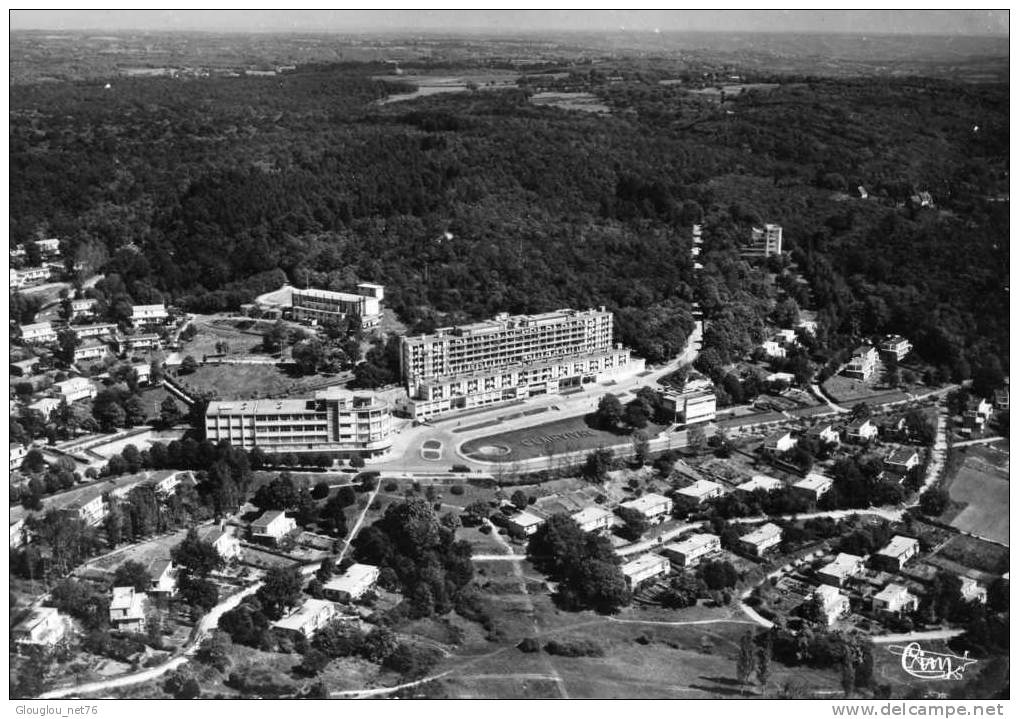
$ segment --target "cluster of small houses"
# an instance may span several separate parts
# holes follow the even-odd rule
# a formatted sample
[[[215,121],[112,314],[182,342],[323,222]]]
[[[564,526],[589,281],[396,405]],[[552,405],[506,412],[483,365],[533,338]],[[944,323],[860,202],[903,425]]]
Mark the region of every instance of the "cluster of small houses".
[[[51,260],[39,266],[19,269],[10,268],[9,285],[10,289],[18,289],[38,284],[46,281],[53,277],[60,277],[65,270],[61,263],[51,261],[61,257],[60,242],[59,238],[49,238],[32,242],[38,249],[42,260]],[[19,244],[8,253],[12,262],[24,260],[28,254],[23,244]]]
[[[380,571],[378,567],[354,563],[342,573],[333,577],[322,586],[323,599],[308,598],[273,624],[274,630],[281,635],[312,637],[319,629],[342,613],[338,605],[356,601],[375,589]],[[131,586],[112,587],[109,608],[109,624],[114,631],[143,632],[146,626],[146,608],[149,597],[172,597],[177,591],[176,569],[169,557],[152,561],[147,566],[152,581],[147,590],[140,592]],[[66,635],[70,623],[55,608],[42,606],[36,608],[12,630],[17,645],[54,645]],[[280,511],[266,511],[249,526],[252,541],[274,545],[297,528],[293,520]],[[211,544],[225,561],[240,560],[243,551],[240,538],[227,526],[222,524],[198,528],[198,539]],[[103,514],[94,508],[102,501],[72,505],[67,510],[75,516],[86,517],[93,523]]]
[[[100,360],[109,355],[128,356],[138,353],[154,351],[162,348],[162,338],[154,331],[173,323],[173,316],[164,304],[132,305],[131,327],[133,331],[129,334],[122,333],[116,324],[96,322],[65,324],[46,321],[20,325],[20,344],[41,352],[57,342],[59,330],[68,329],[73,332],[78,341],[73,358],[73,363]],[[76,299],[71,301],[73,316],[71,321],[85,318],[93,318],[97,299]],[[12,364],[12,371],[25,376],[31,375],[37,359],[29,358]]]
[[[812,593],[819,600],[825,622],[829,626],[850,613],[850,598],[843,590],[852,582],[858,585],[857,592],[877,615],[903,615],[915,611],[919,605],[919,597],[904,584],[897,581],[888,581],[887,575],[900,573],[909,561],[920,552],[919,540],[911,537],[895,535],[886,546],[869,557],[869,565],[878,574],[873,580],[863,576],[868,565],[868,557],[839,552],[834,559],[817,569],[813,576],[819,584]],[[961,576],[961,591],[963,600],[985,602],[987,597],[987,589],[970,577]]]

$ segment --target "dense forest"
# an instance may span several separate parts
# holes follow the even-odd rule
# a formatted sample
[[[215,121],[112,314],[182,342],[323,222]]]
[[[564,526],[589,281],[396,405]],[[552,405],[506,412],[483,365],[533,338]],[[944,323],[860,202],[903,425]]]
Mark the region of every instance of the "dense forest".
[[[785,227],[785,245],[809,285],[791,289],[817,308],[825,339],[844,346],[865,335],[894,331],[910,334],[923,358],[961,378],[990,363],[1008,371],[1008,203],[996,201],[1007,189],[1008,87],[916,78],[804,79],[715,99],[638,73],[610,83],[601,74],[579,79],[613,110],[605,116],[531,104],[527,81],[515,89],[439,95],[385,105],[376,101],[414,87],[372,78],[373,67],[312,65],[282,76],[179,80],[156,78],[19,86],[10,95],[11,244],[43,234],[67,238],[70,259],[111,276],[95,291],[143,302],[164,299],[196,312],[235,308],[280,278],[280,268],[291,281],[341,289],[358,280],[385,284],[387,305],[415,328],[509,313],[604,305],[617,312],[617,337],[654,362],[670,356],[691,330],[690,303],[697,300],[731,337],[710,342],[724,354],[748,350],[774,305],[775,291],[734,251],[755,223],[776,222]],[[705,222],[705,271],[696,277],[689,251],[692,222]],[[935,207],[919,207],[911,198],[930,191]]]

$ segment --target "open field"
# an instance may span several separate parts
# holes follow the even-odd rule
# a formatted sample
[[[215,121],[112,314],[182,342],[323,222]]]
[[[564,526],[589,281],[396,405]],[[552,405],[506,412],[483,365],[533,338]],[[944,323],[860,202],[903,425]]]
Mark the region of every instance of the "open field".
[[[965,504],[964,508],[949,519],[951,525],[966,532],[1007,544],[1009,540],[1009,486],[1007,469],[1001,467],[1001,463],[1007,463],[1007,454],[1002,458],[998,450],[981,448],[977,451],[967,448],[965,460],[954,476],[949,478],[947,486],[953,503]]]
[[[592,93],[582,92],[537,92],[529,98],[533,104],[541,106],[551,106],[566,110],[572,110],[600,114],[607,114],[611,111],[608,106],[601,102],[599,98]]]
[[[311,385],[321,385],[323,377],[315,375],[304,377],[292,377],[275,365],[248,364],[244,365],[202,365],[192,374],[181,377],[181,382],[196,389],[213,391],[222,399],[251,399],[272,396],[296,396],[304,392],[311,393]]]
[[[862,381],[839,374],[831,377],[823,383],[823,389],[835,402],[849,405],[864,401],[873,404],[879,404],[909,399],[907,394],[897,389],[881,385],[874,377],[869,381]],[[875,378],[880,377],[880,372],[875,374]]]
[[[476,459],[499,462],[512,462],[567,452],[574,452],[627,443],[630,439],[628,434],[610,432],[590,426],[585,417],[572,417],[534,426],[486,436],[465,442],[460,449],[464,454]],[[657,436],[664,427],[650,423],[645,430],[650,438]]]
[[[138,544],[129,546],[102,557],[86,565],[86,567],[112,572],[123,563],[129,560],[141,563],[145,565],[153,561],[161,559],[169,559],[171,549],[182,541],[188,533],[186,529]]]
[[[976,538],[963,535],[954,535],[932,560],[942,558],[984,573],[999,575],[1009,571],[1009,549]]]

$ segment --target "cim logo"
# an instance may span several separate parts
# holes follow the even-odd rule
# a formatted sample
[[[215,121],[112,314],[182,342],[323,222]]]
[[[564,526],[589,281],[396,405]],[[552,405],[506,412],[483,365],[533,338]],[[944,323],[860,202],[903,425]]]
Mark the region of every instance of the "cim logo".
[[[901,667],[908,674],[918,679],[941,680],[949,679],[960,680],[965,669],[977,661],[968,657],[968,651],[961,657],[951,654],[934,652],[922,649],[917,641],[904,646],[895,645],[889,646],[889,651],[894,655],[901,657]]]

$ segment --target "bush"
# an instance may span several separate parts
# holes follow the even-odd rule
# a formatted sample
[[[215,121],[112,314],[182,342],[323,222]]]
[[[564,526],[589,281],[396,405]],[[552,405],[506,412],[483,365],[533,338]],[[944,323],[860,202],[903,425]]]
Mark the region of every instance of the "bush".
[[[604,656],[604,651],[601,646],[591,640],[583,639],[576,640],[567,640],[559,641],[553,640],[545,644],[545,651],[549,654],[567,657],[579,657],[583,656],[594,657],[599,657]]]
[[[397,482],[391,481],[385,484],[384,489],[387,492],[395,492],[398,488]]]
[[[385,667],[398,672],[405,677],[414,678],[423,676],[438,663],[442,655],[439,650],[429,647],[423,647],[405,642],[401,642],[396,648],[382,663]]]
[[[526,638],[517,644],[517,648],[523,652],[528,653],[534,653],[540,651],[541,646],[537,639],[533,638]]]
[[[457,496],[462,496],[465,492],[463,485],[454,485],[450,487],[450,494]]]
[[[451,467],[450,471],[456,473],[470,473],[471,470],[466,466],[461,464],[456,464]]]

